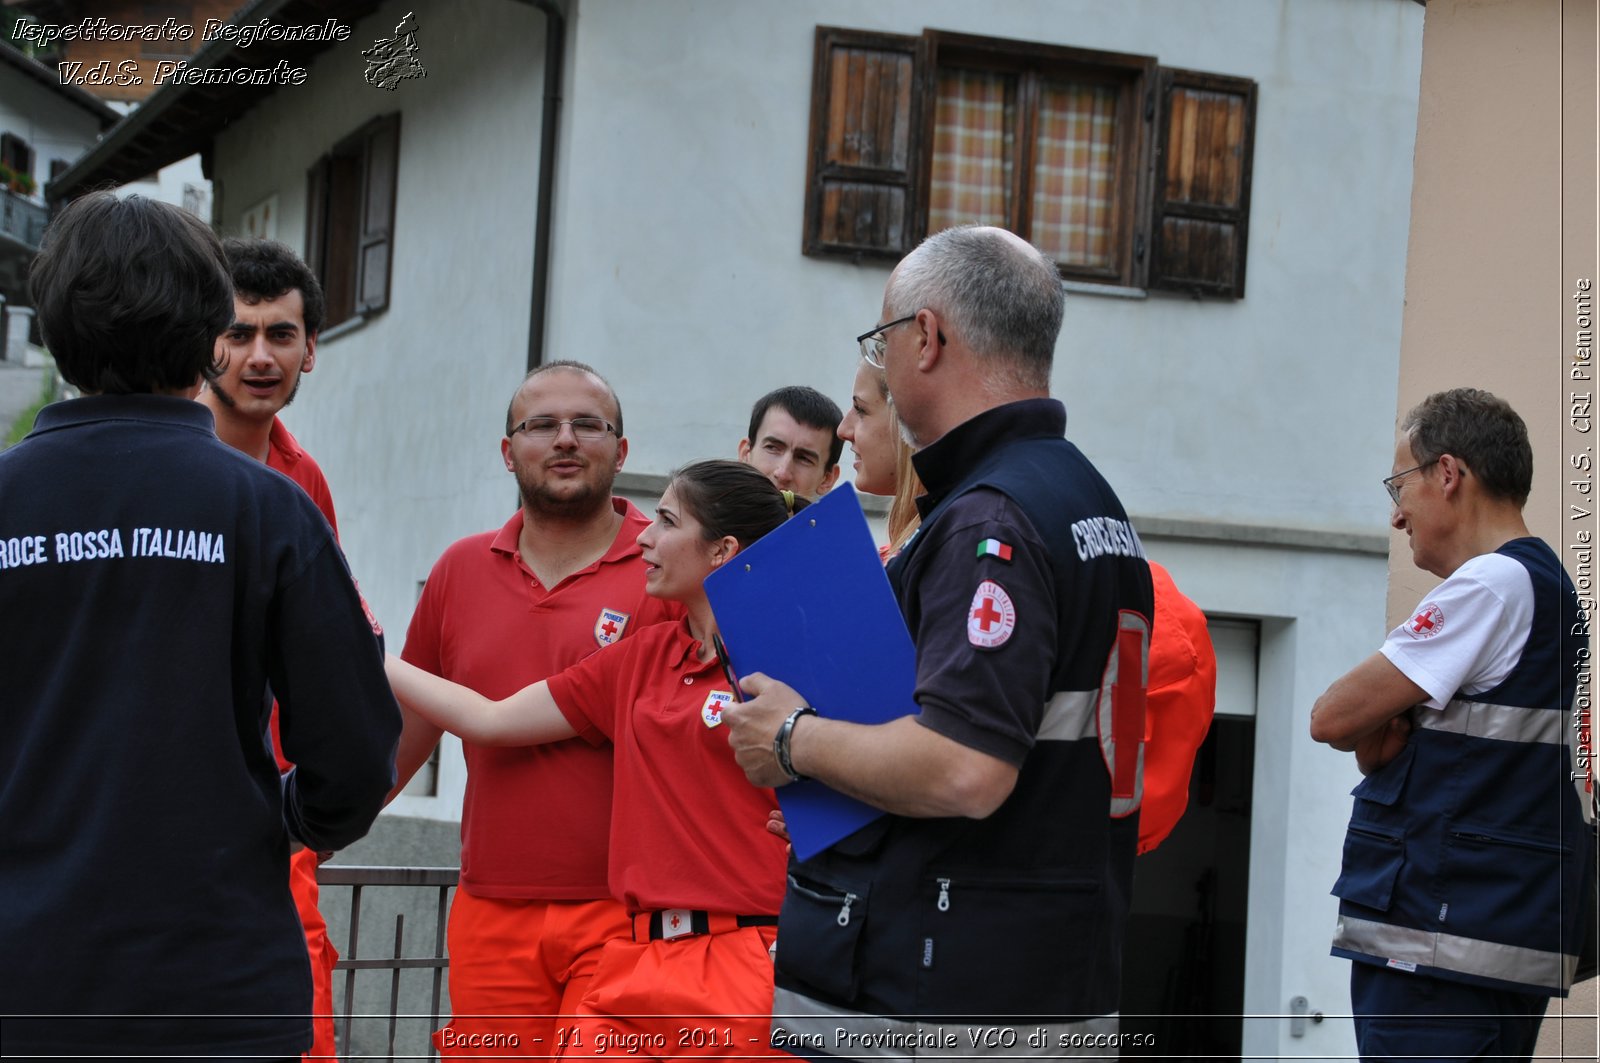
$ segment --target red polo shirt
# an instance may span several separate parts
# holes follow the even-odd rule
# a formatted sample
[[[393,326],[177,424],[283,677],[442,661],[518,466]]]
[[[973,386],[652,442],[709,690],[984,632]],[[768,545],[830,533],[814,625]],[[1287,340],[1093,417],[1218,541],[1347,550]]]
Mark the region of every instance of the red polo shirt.
[[[297,483],[316,504],[337,534],[337,522],[331,493],[324,475],[316,462],[298,443],[281,421],[275,417],[269,434],[269,448],[266,465],[284,474]]]
[[[652,627],[550,679],[551,694],[581,739],[615,743],[616,781],[612,811],[610,889],[632,912],[670,908],[702,909],[739,915],[777,915],[782,902],[787,858],[785,842],[765,829],[768,815],[777,805],[773,790],[751,786],[738,766],[716,710],[730,696],[728,684],[714,656],[704,664],[696,658],[700,643],[692,638],[684,621]]]
[[[594,654],[600,647],[682,611],[644,594],[644,569],[635,539],[649,521],[631,502],[612,499],[624,521],[609,551],[598,562],[546,589],[522,560],[517,544],[524,520],[520,510],[498,531],[471,536],[452,545],[433,567],[413,615],[402,656],[410,663],[498,700]],[[588,900],[609,897],[606,870],[613,778],[611,749],[574,739],[532,748],[488,748],[462,743],[468,770],[462,822],[461,886],[473,895],[489,898]]]

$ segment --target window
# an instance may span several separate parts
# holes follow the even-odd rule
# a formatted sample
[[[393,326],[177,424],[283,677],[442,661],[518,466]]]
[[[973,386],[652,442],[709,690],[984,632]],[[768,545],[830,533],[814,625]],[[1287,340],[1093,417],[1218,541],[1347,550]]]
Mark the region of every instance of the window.
[[[399,114],[391,114],[372,120],[317,161],[308,173],[307,259],[324,287],[327,309],[323,329],[385,309],[388,304],[393,238],[398,155]]]
[[[25,177],[31,177],[33,170],[34,151],[25,140],[11,133],[0,133],[0,164],[6,167],[15,174]]]
[[[1237,298],[1242,296],[1256,83],[1246,79],[1158,67],[1155,58],[928,31],[917,37],[817,28],[804,243],[805,254],[898,259],[928,233],[969,222],[999,225],[1022,234],[1055,259],[1064,279]]]

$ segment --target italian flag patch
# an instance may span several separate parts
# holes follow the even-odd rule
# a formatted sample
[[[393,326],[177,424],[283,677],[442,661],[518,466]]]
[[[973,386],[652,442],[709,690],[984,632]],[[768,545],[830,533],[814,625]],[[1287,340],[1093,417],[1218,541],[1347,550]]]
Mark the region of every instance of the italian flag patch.
[[[977,557],[993,556],[1008,563],[1012,558],[1012,547],[1008,544],[1004,543],[997,539],[991,538],[979,542],[977,549]]]

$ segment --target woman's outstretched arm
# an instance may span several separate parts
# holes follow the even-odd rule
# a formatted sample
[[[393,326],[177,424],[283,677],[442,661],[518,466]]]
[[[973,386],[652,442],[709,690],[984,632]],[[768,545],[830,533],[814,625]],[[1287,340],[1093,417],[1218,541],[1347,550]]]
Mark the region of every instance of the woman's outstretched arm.
[[[386,660],[386,671],[396,698],[421,717],[469,742],[489,746],[513,746],[536,745],[573,737],[577,734],[559,710],[545,682],[537,682],[500,701],[493,701],[476,692],[417,668],[390,653]]]

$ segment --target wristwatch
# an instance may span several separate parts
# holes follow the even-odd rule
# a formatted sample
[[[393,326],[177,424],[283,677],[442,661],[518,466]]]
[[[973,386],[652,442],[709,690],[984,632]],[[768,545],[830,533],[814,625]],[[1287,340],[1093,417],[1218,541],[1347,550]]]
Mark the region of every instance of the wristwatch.
[[[797,721],[802,715],[816,715],[816,710],[810,706],[802,705],[791,712],[780,727],[774,738],[773,745],[774,755],[779,767],[789,778],[791,782],[804,781],[806,777],[800,775],[794,770],[791,757],[791,744],[792,734]]]

